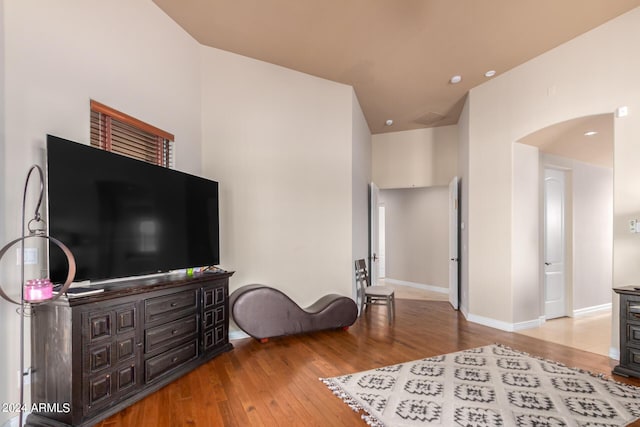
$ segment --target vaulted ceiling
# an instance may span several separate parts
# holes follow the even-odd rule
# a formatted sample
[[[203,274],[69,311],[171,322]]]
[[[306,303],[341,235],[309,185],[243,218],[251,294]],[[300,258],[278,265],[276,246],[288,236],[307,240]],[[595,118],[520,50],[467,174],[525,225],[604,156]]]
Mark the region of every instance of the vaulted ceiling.
[[[318,0],[152,0],[200,43],[353,86],[372,133],[376,133],[457,124],[467,91],[491,78],[484,75],[492,69],[499,75],[615,17],[640,5],[639,0]],[[461,83],[453,84],[449,81],[454,74],[462,77]],[[388,119],[394,120],[392,126],[384,125]]]

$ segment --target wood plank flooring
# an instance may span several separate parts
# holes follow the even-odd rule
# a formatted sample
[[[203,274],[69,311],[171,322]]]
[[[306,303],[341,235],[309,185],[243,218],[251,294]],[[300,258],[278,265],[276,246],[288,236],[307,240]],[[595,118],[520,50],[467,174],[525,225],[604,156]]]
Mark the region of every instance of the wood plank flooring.
[[[505,332],[468,322],[445,301],[400,300],[396,300],[397,316],[394,325],[388,325],[385,307],[372,307],[347,331],[339,330],[272,339],[264,345],[252,339],[232,341],[235,348],[101,423],[99,427],[141,426],[365,426],[359,415],[332,394],[318,378],[335,376],[495,343],[500,343],[534,355],[556,360],[567,365],[609,375],[615,362],[607,357],[518,334]],[[640,386],[640,380],[615,376],[615,380]]]

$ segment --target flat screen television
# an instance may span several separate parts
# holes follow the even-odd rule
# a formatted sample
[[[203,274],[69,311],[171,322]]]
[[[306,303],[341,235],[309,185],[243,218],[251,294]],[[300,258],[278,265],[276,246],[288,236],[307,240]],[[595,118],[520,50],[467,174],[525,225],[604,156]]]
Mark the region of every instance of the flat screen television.
[[[47,135],[48,222],[50,235],[68,246],[76,259],[77,269],[76,280],[103,280],[151,274],[186,268],[219,264],[218,183],[210,180],[144,162],[53,136]],[[56,245],[50,245],[49,271],[52,282],[65,281],[68,267],[66,257]]]

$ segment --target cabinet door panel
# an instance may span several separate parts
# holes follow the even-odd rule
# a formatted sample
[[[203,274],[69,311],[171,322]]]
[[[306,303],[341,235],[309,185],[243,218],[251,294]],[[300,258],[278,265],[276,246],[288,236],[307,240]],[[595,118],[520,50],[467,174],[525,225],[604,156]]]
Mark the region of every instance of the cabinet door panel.
[[[111,396],[111,377],[110,373],[105,375],[93,378],[89,381],[89,407],[93,406],[107,399]]]
[[[135,356],[136,345],[135,344],[135,335],[131,335],[127,337],[118,338],[116,343],[117,357],[117,363],[124,361]]]
[[[130,306],[126,307],[116,310],[116,333],[120,334],[128,332],[134,330],[136,325],[136,309],[134,304]]]
[[[136,385],[136,367],[133,363],[132,365],[121,368],[118,370],[117,375],[118,380],[117,383],[117,391],[118,393],[126,391],[127,389]]]
[[[90,372],[96,372],[111,366],[111,343],[107,343],[96,346],[94,346],[89,349],[90,359]]]
[[[225,288],[223,287],[219,287],[215,289],[215,304],[220,304],[224,302],[225,300],[225,293],[226,295]]]
[[[217,308],[214,311],[215,324],[217,325],[222,323],[225,322],[226,318],[225,312],[225,308],[226,307],[222,306]]]
[[[215,328],[215,344],[219,344],[227,341],[227,335],[226,328],[223,326],[219,326]]]
[[[215,320],[214,312],[210,310],[211,311],[206,311],[203,315],[202,320],[202,324],[204,329],[207,329],[213,326],[215,323],[214,318]]]
[[[89,320],[89,337],[90,341],[94,341],[100,339],[110,337],[112,333],[111,327],[112,323],[112,313],[106,312],[108,313],[102,313],[94,314],[90,315]]]

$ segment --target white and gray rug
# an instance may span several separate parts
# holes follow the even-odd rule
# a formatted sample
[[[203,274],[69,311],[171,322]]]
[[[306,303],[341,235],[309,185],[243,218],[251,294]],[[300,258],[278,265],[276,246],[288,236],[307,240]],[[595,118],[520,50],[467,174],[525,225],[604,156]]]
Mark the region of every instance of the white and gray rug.
[[[357,411],[364,411],[363,419],[371,426],[440,426],[491,427],[500,426],[555,427],[566,426],[595,427],[624,426],[640,417],[640,388],[618,383],[584,371],[567,367],[557,362],[536,358],[501,345],[490,345],[468,350],[336,377],[321,379],[335,394]]]

